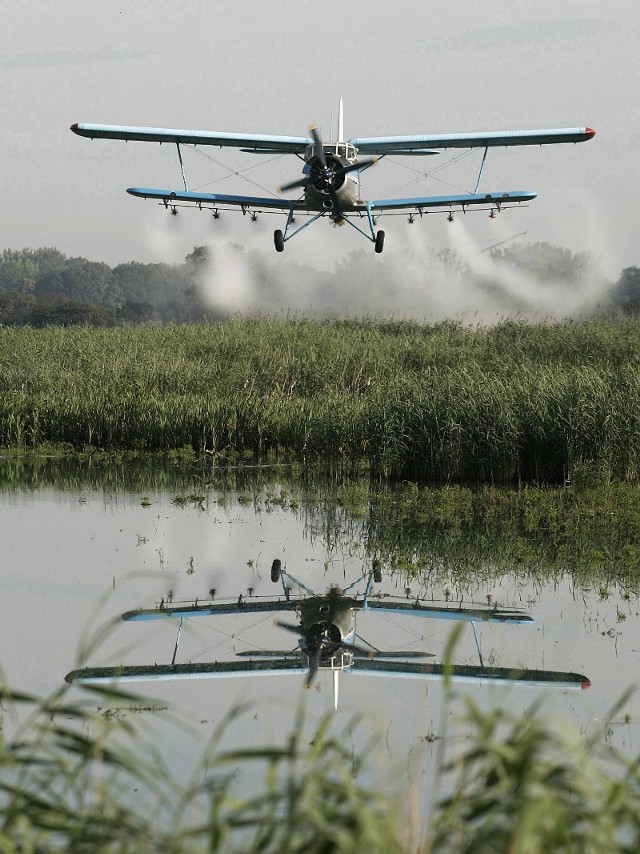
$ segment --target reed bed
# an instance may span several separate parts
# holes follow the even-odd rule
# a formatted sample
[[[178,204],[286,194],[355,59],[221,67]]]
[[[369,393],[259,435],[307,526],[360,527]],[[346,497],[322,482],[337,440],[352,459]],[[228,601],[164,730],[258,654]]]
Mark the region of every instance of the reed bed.
[[[420,782],[405,782],[397,773],[395,797],[378,786],[360,781],[376,753],[374,739],[359,756],[352,744],[353,719],[340,729],[335,718],[325,717],[315,729],[305,726],[305,704],[300,703],[294,725],[281,746],[271,744],[232,751],[224,748],[225,733],[252,708],[236,709],[221,721],[185,783],[176,777],[155,737],[157,712],[164,711],[176,736],[185,738],[185,721],[141,695],[126,693],[117,686],[87,691],[79,698],[62,689],[46,700],[0,686],[0,722],[15,724],[0,743],[0,847],[3,852],[208,852],[354,852],[442,852],[497,851],[637,852],[640,841],[640,759],[610,743],[611,733],[632,722],[625,709],[630,694],[622,697],[592,734],[578,736],[563,723],[540,713],[540,701],[521,714],[500,707],[487,711],[445,685],[440,730],[430,736],[440,744],[432,766],[433,799],[427,816],[417,813]],[[454,731],[461,698],[464,703],[464,739]],[[251,776],[252,790],[245,794],[235,781]],[[459,632],[452,633],[447,654],[452,655]]]
[[[323,322],[249,319],[204,326],[96,329],[82,327],[34,329],[28,327],[0,330],[0,446],[37,448],[46,443],[68,443],[75,448],[126,449],[165,451],[189,446],[197,453],[295,454],[300,460],[364,461],[375,476],[447,483],[563,483],[577,464],[602,465],[615,479],[637,480],[640,440],[640,326],[635,322],[596,322],[530,325],[509,321],[490,328],[474,328],[453,323],[426,325],[404,322]]]

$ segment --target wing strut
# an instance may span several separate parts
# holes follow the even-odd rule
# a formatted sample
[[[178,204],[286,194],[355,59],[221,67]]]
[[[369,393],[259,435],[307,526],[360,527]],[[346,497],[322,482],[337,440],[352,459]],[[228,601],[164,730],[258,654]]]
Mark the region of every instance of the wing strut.
[[[476,629],[475,623],[472,620],[470,624],[472,628],[477,650],[481,667],[485,667],[484,666],[481,649],[479,640]]]
[[[181,634],[181,631],[184,617],[181,617],[180,619],[174,650],[171,663],[172,667],[175,663],[175,661]]]
[[[185,191],[188,192],[189,190],[187,183],[183,162],[180,146],[180,142],[176,139],[176,144],[182,175]]]
[[[485,148],[480,168],[476,185],[474,191],[475,195],[478,191],[479,187],[488,151],[488,146]]]

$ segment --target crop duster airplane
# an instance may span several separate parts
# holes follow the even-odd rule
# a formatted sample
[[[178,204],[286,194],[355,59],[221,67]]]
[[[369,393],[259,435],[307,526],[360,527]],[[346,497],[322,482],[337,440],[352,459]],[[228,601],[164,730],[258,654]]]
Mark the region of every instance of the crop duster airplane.
[[[238,209],[256,219],[258,213],[281,212],[287,216],[284,230],[274,230],[274,242],[277,252],[283,252],[286,242],[323,216],[338,225],[349,224],[373,243],[377,254],[383,251],[385,232],[376,228],[377,217],[399,211],[409,212],[409,223],[415,216],[438,210],[448,212],[451,220],[455,209],[488,209],[492,217],[501,209],[533,200],[537,193],[523,190],[479,192],[480,181],[489,148],[512,146],[583,142],[592,138],[596,132],[589,127],[507,131],[344,138],[342,100],[340,100],[337,141],[324,142],[315,126],[309,127],[310,136],[299,137],[77,123],[70,126],[74,133],[83,137],[176,144],[182,175],[183,189],[167,189],[132,187],[126,191],[134,196],[157,200],[175,215],[178,206],[189,205],[211,211],[217,219],[220,210]],[[484,152],[474,192],[466,194],[363,200],[360,194],[359,175],[381,158],[437,155],[440,150],[482,148]],[[246,153],[273,155],[289,153],[304,161],[302,177],[281,185],[272,198],[191,191],[187,183],[181,149],[188,146],[235,147]],[[298,190],[298,198],[286,199],[281,194]],[[310,216],[302,225],[297,223],[297,216]]]
[[[382,581],[382,571],[377,563],[343,591],[333,585],[325,595],[318,595],[284,569],[277,558],[271,566],[271,581],[282,584],[283,595],[277,599],[258,597],[240,598],[228,602],[162,603],[154,609],[129,611],[122,615],[123,620],[143,623],[152,620],[179,623],[171,664],[131,665],[80,668],[67,674],[66,681],[73,684],[111,684],[118,681],[148,681],[244,676],[270,676],[303,674],[308,688],[320,670],[333,674],[334,708],[338,706],[339,673],[430,680],[452,680],[480,684],[498,683],[564,689],[585,689],[592,683],[585,675],[571,672],[529,669],[521,666],[498,667],[484,663],[474,623],[529,624],[534,621],[528,613],[513,608],[457,602],[438,602],[417,598],[400,598],[373,593],[372,584]],[[243,661],[176,662],[182,624],[195,618],[255,614],[266,616],[285,611],[297,618],[298,624],[276,620],[276,625],[298,639],[294,649],[276,650],[256,648],[236,653]],[[387,619],[404,618],[443,619],[469,623],[473,629],[480,665],[423,662],[416,659],[434,658],[428,651],[383,650],[363,639],[356,631],[357,613],[383,616]],[[364,594],[348,593],[361,583],[365,585]],[[290,594],[294,584],[302,591],[296,598]],[[241,640],[237,629],[231,637]]]

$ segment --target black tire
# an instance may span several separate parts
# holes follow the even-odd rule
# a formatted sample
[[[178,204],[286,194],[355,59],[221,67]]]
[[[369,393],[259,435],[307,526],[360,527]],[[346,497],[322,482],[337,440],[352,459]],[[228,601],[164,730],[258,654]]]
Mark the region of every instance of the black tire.
[[[272,563],[271,570],[271,581],[275,583],[279,581],[281,576],[281,562],[279,559],[275,559]]]
[[[283,233],[280,229],[274,231],[274,242],[275,248],[277,252],[283,252],[285,243]]]
[[[376,558],[372,563],[373,575],[374,583],[378,584],[382,582],[382,570],[379,562]]]
[[[383,251],[385,236],[385,232],[381,230],[377,232],[375,240],[375,252],[379,254]]]

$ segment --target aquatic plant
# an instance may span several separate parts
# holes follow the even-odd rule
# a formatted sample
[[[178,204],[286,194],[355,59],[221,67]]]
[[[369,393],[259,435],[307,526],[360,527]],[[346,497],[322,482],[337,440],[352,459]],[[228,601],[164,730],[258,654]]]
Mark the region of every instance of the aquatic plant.
[[[640,842],[640,763],[605,744],[602,731],[590,737],[577,738],[565,729],[564,733],[549,725],[536,705],[523,716],[516,716],[503,709],[482,711],[478,705],[467,698],[465,719],[472,729],[472,739],[459,755],[445,759],[443,771],[452,778],[452,791],[439,800],[424,852],[510,851],[523,853],[543,851],[588,853],[636,851]],[[615,706],[608,717],[613,718],[620,709]]]
[[[501,708],[485,711],[466,698],[465,726],[469,730],[461,741],[445,732],[427,737],[437,755],[430,814],[411,817],[411,784],[397,784],[395,797],[371,784],[358,782],[368,750],[357,756],[349,746],[353,720],[340,732],[331,716],[323,719],[309,739],[302,704],[284,744],[225,751],[223,737],[227,727],[248,709],[235,709],[219,725],[188,783],[178,782],[141,724],[150,717],[170,714],[166,707],[114,687],[93,691],[81,701],[70,700],[63,689],[46,701],[4,688],[0,693],[3,726],[13,725],[0,741],[0,846],[3,851],[144,852],[254,851],[277,852],[436,852],[500,851],[635,852],[640,844],[640,762],[611,747],[606,729],[584,738],[544,716],[536,704],[523,717]],[[238,791],[234,781],[245,770],[253,782],[249,793]],[[623,697],[607,718],[612,722],[627,702]],[[453,706],[455,695],[447,690],[444,703]]]
[[[46,701],[4,688],[0,692],[3,720],[21,719],[14,733],[0,742],[0,848],[4,851],[142,852],[253,851],[321,852],[331,850],[355,852],[365,847],[373,852],[392,851],[395,845],[393,810],[385,798],[355,780],[363,762],[344,746],[350,739],[329,733],[329,718],[323,719],[309,741],[302,705],[285,745],[226,752],[221,743],[227,727],[244,712],[235,708],[218,727],[188,783],[178,783],[143,725],[146,717],[168,712],[166,708],[114,687],[90,690],[97,708],[80,701],[70,701],[63,689]],[[242,768],[248,768],[255,784],[248,795],[239,795],[234,784]],[[176,719],[175,728],[185,726]]]
[[[435,325],[368,321],[346,323],[249,319],[204,326],[98,329],[83,328],[5,329],[0,339],[0,446],[38,449],[44,443],[66,443],[75,448],[175,451],[186,447],[218,457],[246,453],[277,460],[289,453],[304,461],[322,460],[328,465],[364,462],[375,476],[449,483],[562,483],[583,465],[597,466],[614,479],[637,480],[640,421],[639,326],[634,320],[532,325],[508,321],[491,328],[472,328],[449,322]]]

